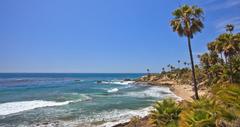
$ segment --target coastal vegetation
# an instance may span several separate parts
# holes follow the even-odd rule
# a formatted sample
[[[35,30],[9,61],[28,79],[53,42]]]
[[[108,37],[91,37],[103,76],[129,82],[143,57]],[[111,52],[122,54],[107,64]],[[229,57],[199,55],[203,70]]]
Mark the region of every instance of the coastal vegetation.
[[[173,127],[177,127],[178,125],[178,123],[179,115],[182,109],[181,108],[173,99],[165,99],[165,100],[157,102],[156,103],[154,106],[154,110],[151,111],[150,123],[153,125],[158,126],[156,127],[160,126]]]
[[[195,100],[191,102],[185,101],[178,103],[174,101],[168,100],[164,100],[161,102],[156,102],[156,106],[154,106],[154,110],[151,113],[151,121],[154,121],[152,126],[155,127],[212,127],[238,127],[240,124],[240,103],[239,99],[240,95],[240,89],[239,85],[232,85],[228,84],[222,87],[216,86],[211,90],[211,94],[205,96],[200,98],[199,100]]]
[[[174,18],[170,24],[175,32],[177,32],[179,36],[183,36],[187,37],[191,64],[191,68],[189,63],[178,60],[177,63],[178,68],[171,64],[169,64],[165,67],[163,67],[161,73],[155,74],[149,74],[137,80],[140,82],[146,82],[152,85],[167,85],[171,88],[174,84],[179,86],[184,85],[192,86],[195,93],[195,96],[190,100],[184,100],[177,102],[171,99],[167,99],[157,102],[153,105],[153,109],[150,113],[148,121],[152,127],[239,127],[240,123],[240,33],[234,33],[234,24],[226,24],[225,28],[225,32],[219,35],[212,41],[207,44],[207,52],[197,55],[201,64],[194,64],[191,46],[191,39],[195,33],[200,32],[203,27],[202,18],[203,20],[203,10],[196,6],[183,5],[183,6],[177,9],[173,13]],[[208,90],[203,95],[199,96],[197,91],[203,89]],[[138,127],[147,127],[143,125]]]

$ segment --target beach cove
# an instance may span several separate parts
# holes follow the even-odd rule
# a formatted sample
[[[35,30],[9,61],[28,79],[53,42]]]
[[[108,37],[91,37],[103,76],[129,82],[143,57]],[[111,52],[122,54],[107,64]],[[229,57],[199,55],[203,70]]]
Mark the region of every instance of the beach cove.
[[[58,126],[84,126],[88,127],[93,126],[97,126],[108,127],[128,122],[133,116],[139,116],[143,118],[148,115],[154,102],[160,100],[171,97],[179,100],[180,98],[171,92],[169,87],[163,86],[153,86],[143,83],[131,81],[124,81],[124,79],[131,79],[131,80],[139,78],[145,74],[1,74],[1,79],[0,83],[1,91],[0,90],[1,98],[0,107],[2,111],[0,114],[0,126]]]

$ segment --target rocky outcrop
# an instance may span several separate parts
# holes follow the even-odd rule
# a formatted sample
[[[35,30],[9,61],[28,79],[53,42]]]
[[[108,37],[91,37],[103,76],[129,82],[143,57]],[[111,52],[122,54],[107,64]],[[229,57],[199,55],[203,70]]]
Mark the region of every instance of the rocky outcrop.
[[[152,85],[165,85],[163,86],[168,85],[166,86],[174,85],[178,84],[176,80],[171,79],[166,76],[162,76],[161,78],[161,76],[153,75],[148,75],[144,76],[134,81],[137,81],[135,82],[146,83]]]

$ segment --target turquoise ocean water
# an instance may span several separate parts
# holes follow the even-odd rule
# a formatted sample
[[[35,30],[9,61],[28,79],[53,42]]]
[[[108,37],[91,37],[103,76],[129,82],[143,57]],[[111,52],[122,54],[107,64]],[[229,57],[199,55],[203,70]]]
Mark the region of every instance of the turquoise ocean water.
[[[131,81],[123,81],[125,78],[134,79],[143,76],[143,74],[92,74],[48,73],[5,73],[7,74],[2,73],[0,76],[0,127],[30,127],[42,126],[53,127],[90,127],[95,126],[106,127],[111,126],[120,122],[124,122],[133,116],[137,115],[141,116],[145,116],[150,109],[150,107],[156,100],[160,100],[167,97],[177,97],[166,87],[149,86],[141,84],[137,84]]]

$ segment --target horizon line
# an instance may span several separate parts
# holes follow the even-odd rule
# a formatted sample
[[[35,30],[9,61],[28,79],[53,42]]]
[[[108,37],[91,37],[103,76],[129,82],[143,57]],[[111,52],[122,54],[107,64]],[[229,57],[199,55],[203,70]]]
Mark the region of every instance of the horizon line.
[[[0,72],[0,74],[4,74],[19,73],[23,73],[21,74],[26,73],[24,74],[30,73],[28,74],[32,73],[33,75],[33,73],[38,74],[56,74],[60,73],[65,74],[63,73],[68,74],[147,74],[147,72]],[[158,73],[156,72],[151,72],[154,73]]]

